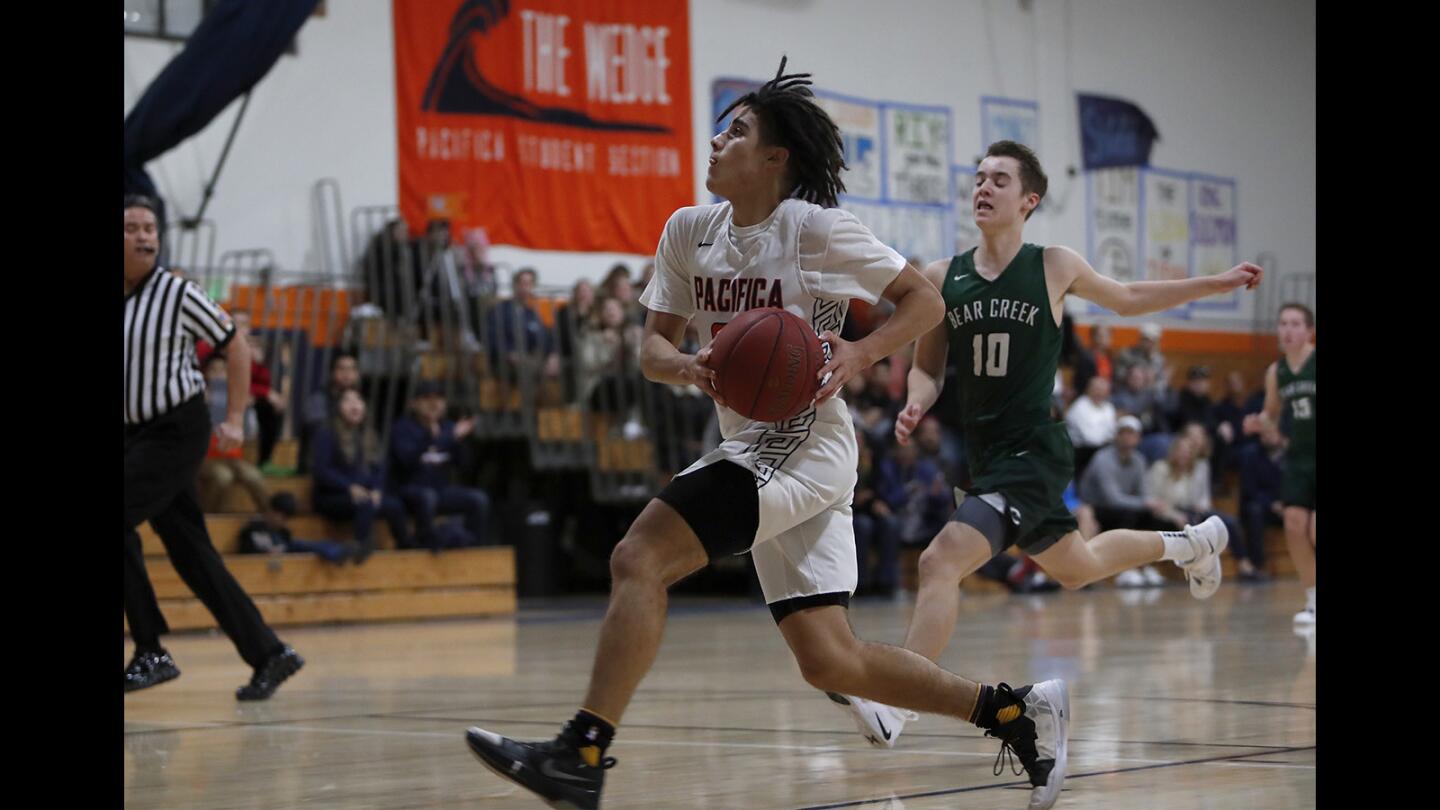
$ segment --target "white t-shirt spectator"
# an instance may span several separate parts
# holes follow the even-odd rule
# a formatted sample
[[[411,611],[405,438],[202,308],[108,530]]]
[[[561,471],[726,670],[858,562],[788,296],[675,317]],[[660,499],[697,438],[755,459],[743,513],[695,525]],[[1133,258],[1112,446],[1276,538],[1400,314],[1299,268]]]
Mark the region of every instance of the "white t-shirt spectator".
[[[1109,443],[1114,439],[1117,427],[1117,412],[1114,404],[1107,400],[1101,404],[1096,404],[1090,397],[1082,395],[1075,400],[1066,415],[1066,424],[1071,440],[1076,446],[1089,447],[1099,447]]]

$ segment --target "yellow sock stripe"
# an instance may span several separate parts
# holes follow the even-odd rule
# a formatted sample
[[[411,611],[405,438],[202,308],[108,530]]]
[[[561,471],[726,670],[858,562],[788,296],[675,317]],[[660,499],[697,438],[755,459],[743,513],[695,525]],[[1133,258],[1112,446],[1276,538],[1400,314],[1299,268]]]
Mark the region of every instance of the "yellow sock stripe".
[[[609,724],[614,728],[618,729],[618,723],[593,710],[586,707],[582,706],[581,710],[586,712],[604,721]]]

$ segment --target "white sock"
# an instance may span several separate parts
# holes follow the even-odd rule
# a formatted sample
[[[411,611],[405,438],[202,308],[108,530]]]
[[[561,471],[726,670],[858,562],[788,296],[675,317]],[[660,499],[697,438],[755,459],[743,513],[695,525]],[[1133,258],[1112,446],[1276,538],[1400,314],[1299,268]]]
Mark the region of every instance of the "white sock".
[[[1195,555],[1193,548],[1187,536],[1182,532],[1170,532],[1158,532],[1164,545],[1164,550],[1161,559],[1171,561],[1182,565],[1193,560]]]
[[[1306,595],[1306,609],[1312,612],[1315,612],[1316,606],[1316,587],[1312,586],[1305,589]]]

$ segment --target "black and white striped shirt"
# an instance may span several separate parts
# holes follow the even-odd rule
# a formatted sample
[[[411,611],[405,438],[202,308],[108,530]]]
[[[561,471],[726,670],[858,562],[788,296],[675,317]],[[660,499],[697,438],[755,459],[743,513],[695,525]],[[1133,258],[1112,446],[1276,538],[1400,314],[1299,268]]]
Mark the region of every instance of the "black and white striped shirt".
[[[228,315],[205,295],[196,283],[178,278],[158,265],[125,299],[124,321],[125,341],[125,424],[141,424],[161,416],[204,391],[205,381],[198,367],[194,346],[197,340],[203,340],[220,349],[232,338],[235,328]]]

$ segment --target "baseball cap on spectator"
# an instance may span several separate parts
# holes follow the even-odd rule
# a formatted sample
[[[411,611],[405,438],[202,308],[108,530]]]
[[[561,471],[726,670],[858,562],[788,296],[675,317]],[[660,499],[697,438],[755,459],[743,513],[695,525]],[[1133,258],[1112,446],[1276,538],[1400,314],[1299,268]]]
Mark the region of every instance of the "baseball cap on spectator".
[[[1128,429],[1140,434],[1142,431],[1142,425],[1140,421],[1136,416],[1128,414],[1120,417],[1117,421],[1116,431]]]
[[[1162,332],[1161,326],[1157,323],[1149,322],[1140,326],[1139,331],[1142,337],[1146,338],[1153,341],[1157,341],[1161,338]]]
[[[1192,366],[1188,372],[1187,379],[1192,380],[1210,378],[1210,372],[1207,366]]]
[[[413,394],[414,398],[421,398],[435,396],[444,396],[443,387],[439,381],[433,380],[424,380],[418,383]]]

